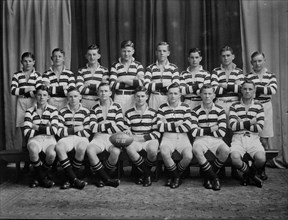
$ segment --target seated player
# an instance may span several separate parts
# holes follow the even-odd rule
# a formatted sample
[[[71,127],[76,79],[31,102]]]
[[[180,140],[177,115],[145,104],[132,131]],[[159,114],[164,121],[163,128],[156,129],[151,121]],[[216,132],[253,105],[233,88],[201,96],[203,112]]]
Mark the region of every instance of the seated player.
[[[202,104],[192,110],[192,122],[193,126],[192,131],[192,136],[196,138],[193,144],[193,153],[197,159],[201,169],[204,175],[204,187],[208,189],[219,190],[221,189],[221,184],[218,175],[219,171],[224,164],[228,157],[230,152],[230,148],[227,145],[222,139],[225,135],[226,127],[226,117],[225,110],[221,107],[213,103],[213,99],[215,98],[215,89],[210,85],[204,85],[200,90],[200,95],[202,99]],[[205,156],[205,155],[208,150],[212,152],[216,157],[216,158],[212,166]]]
[[[135,106],[127,111],[125,114],[125,122],[129,129],[124,132],[133,136],[134,140],[126,149],[127,154],[132,161],[135,166],[143,172],[142,176],[136,180],[136,184],[143,184],[144,187],[148,187],[152,184],[151,177],[151,169],[155,163],[157,157],[158,149],[159,145],[158,138],[160,138],[160,134],[157,130],[157,112],[153,109],[148,106],[147,101],[149,97],[146,88],[143,86],[139,86],[135,91]],[[138,153],[143,150],[147,152],[147,158],[144,160],[142,156]]]
[[[67,96],[68,100],[68,105],[59,111],[59,122],[58,135],[61,139],[57,142],[56,149],[57,155],[61,165],[65,172],[66,177],[66,181],[62,184],[61,189],[68,189],[72,187],[79,189],[83,189],[87,184],[85,181],[78,179],[75,173],[77,171],[81,168],[84,158],[87,146],[89,142],[88,138],[90,135],[90,130],[89,123],[90,119],[89,114],[90,116],[89,110],[83,107],[80,102],[81,98],[80,92],[74,87],[69,87]],[[75,155],[72,164],[72,166],[67,154],[67,153],[73,151],[71,150],[75,150]]]
[[[37,103],[26,111],[24,125],[24,133],[26,138],[29,139],[27,146],[31,163],[35,170],[37,178],[37,180],[33,180],[29,187],[35,187],[39,185],[48,188],[52,187],[55,183],[47,177],[48,171],[52,165],[54,161],[56,156],[55,147],[56,143],[55,136],[57,134],[58,124],[58,112],[56,107],[52,106],[47,103],[49,98],[48,92],[48,88],[42,85],[37,87],[36,92],[36,99]],[[39,153],[44,152],[46,156],[43,165],[39,157]]]
[[[181,184],[181,180],[180,176],[186,169],[189,165],[193,157],[192,152],[192,146],[187,135],[187,133],[191,130],[192,126],[191,117],[191,112],[190,108],[187,104],[180,102],[181,95],[180,88],[177,83],[172,83],[168,88],[168,102],[161,105],[159,109],[158,108],[157,121],[158,131],[163,132],[163,137],[160,146],[160,152],[163,159],[164,164],[167,170],[169,176],[166,185],[173,189],[179,187]],[[172,155],[175,150],[181,154],[182,158],[177,166],[172,158]]]
[[[111,97],[112,93],[108,83],[99,83],[98,91],[98,95],[100,100],[99,103],[92,107],[90,114],[91,121],[90,122],[90,127],[92,132],[94,136],[87,149],[87,153],[89,160],[92,172],[96,182],[95,183],[97,187],[102,187],[106,185],[108,186],[117,187],[120,183],[120,179],[111,179],[109,174],[111,174],[113,169],[115,170],[121,150],[120,148],[116,147],[111,143],[109,139],[112,134],[123,131],[124,129],[124,121],[123,117],[122,110],[119,104],[112,101]],[[103,165],[99,159],[97,155],[106,150],[110,154],[108,158],[104,163],[106,169],[108,173],[105,170]]]
[[[257,187],[262,187],[262,181],[256,174],[258,169],[262,169],[265,165],[266,159],[265,151],[260,141],[259,132],[261,132],[264,126],[264,110],[262,105],[258,102],[254,102],[253,98],[255,94],[256,88],[254,83],[250,80],[245,80],[242,86],[241,90],[242,96],[241,100],[233,104],[230,108],[230,113],[229,120],[231,128],[234,133],[232,140],[231,147],[231,157],[233,165],[238,169],[243,172],[243,180],[242,184],[246,186],[249,182],[250,177],[255,183]],[[245,153],[248,153],[254,160],[250,168],[247,163],[243,161],[243,157]]]

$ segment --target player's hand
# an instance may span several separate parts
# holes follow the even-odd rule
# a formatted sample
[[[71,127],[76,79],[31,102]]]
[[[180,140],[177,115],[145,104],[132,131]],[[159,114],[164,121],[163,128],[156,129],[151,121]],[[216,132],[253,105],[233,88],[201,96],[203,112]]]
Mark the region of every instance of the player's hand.
[[[227,89],[228,84],[226,83],[219,83],[219,86],[225,89]]]
[[[84,126],[82,125],[78,125],[80,126],[74,126],[74,132],[76,132],[84,130]]]
[[[127,130],[122,131],[126,134],[131,136],[132,134],[131,130],[127,129]]]
[[[182,120],[177,120],[179,121],[175,122],[175,126],[177,127],[183,124],[184,121]]]
[[[85,81],[84,84],[84,86],[90,86],[90,82]]]
[[[25,93],[32,91],[35,91],[36,90],[34,86],[27,86],[25,89]]]
[[[46,81],[43,81],[43,84],[48,87],[50,86],[50,82]]]
[[[217,125],[215,125],[211,127],[211,132],[217,131],[219,128],[219,126]]]
[[[165,117],[161,117],[160,120],[162,123],[167,123],[167,121]]]
[[[253,117],[250,121],[250,124],[256,124],[257,122],[257,120],[255,116],[254,119]]]
[[[63,87],[63,90],[67,90],[68,89],[68,85],[64,84],[66,85],[61,86]]]
[[[33,123],[32,125],[32,129],[36,130],[37,132],[39,129],[39,125],[37,125]]]

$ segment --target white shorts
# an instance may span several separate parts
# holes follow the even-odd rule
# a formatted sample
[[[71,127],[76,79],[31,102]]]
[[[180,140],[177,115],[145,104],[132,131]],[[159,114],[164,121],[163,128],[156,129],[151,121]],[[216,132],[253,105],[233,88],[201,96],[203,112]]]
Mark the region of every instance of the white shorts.
[[[205,154],[208,150],[211,151],[215,156],[217,150],[221,145],[225,145],[229,148],[226,143],[221,139],[223,138],[218,137],[218,138],[210,136],[202,136],[200,137],[196,137],[195,141],[194,142],[193,146],[198,145],[200,145],[203,149]]]
[[[134,95],[133,94],[129,95],[119,95],[115,94],[114,98],[114,102],[115,102],[121,105],[123,115],[125,115],[125,112],[129,109],[133,107],[135,103],[134,99]]]
[[[52,145],[53,147],[53,144],[55,148],[56,142],[56,140],[54,136],[50,135],[38,135],[34,137],[29,139],[28,142],[28,147],[31,144],[36,144],[40,153],[42,150],[45,154],[47,149],[47,148]]]
[[[245,153],[247,153],[253,158],[256,152],[261,151],[261,152],[265,152],[265,151],[260,141],[258,134],[256,134],[250,133],[250,137],[246,135],[244,137],[244,134],[234,134],[232,139],[231,148],[231,152],[236,151],[240,153],[242,157],[243,157]]]
[[[93,138],[93,139],[90,143],[90,144],[97,145],[101,150],[102,153],[105,150],[109,152],[109,148],[114,145],[110,142],[110,140],[109,139],[111,135],[111,134],[100,133],[96,133]]]
[[[84,107],[90,110],[93,106],[99,103],[99,99],[98,96],[94,96],[88,95],[90,96],[84,95],[82,95],[81,103],[83,107]]]
[[[131,145],[129,146],[131,146],[137,150],[137,152],[141,152],[139,151],[143,150],[147,151],[147,147],[149,144],[153,144],[155,146],[159,146],[158,141],[159,140],[152,139],[154,140],[150,140],[143,142],[133,141]]]
[[[60,110],[67,105],[68,101],[66,97],[52,97],[48,100],[48,104],[49,104],[57,108],[58,112]]]
[[[166,95],[157,94],[153,94],[153,92],[150,96],[149,101],[149,107],[150,107],[156,110],[157,111],[162,104],[167,102],[167,98],[168,99]]]
[[[66,147],[66,151],[69,152],[75,148],[75,147],[81,143],[82,144],[86,145],[86,147],[87,147],[89,143],[88,138],[84,137],[80,137],[76,135],[70,135],[67,137],[62,138],[57,142],[60,144],[64,144]]]
[[[183,150],[187,148],[192,150],[192,146],[186,133],[168,133],[168,132],[163,134],[162,142],[161,142],[160,146],[164,146],[169,148],[171,153],[172,154],[175,150],[177,151],[181,154]]]
[[[30,108],[36,104],[36,102],[35,98],[23,98],[19,97],[17,98],[16,113],[16,127],[23,127],[24,125],[24,123],[25,113],[28,108]]]
[[[262,104],[264,108],[264,121],[265,119],[264,123],[264,127],[262,131],[260,133],[259,131],[259,136],[262,137],[268,137],[266,138],[272,137],[274,136],[273,121],[273,110],[272,103],[270,100],[269,102]]]

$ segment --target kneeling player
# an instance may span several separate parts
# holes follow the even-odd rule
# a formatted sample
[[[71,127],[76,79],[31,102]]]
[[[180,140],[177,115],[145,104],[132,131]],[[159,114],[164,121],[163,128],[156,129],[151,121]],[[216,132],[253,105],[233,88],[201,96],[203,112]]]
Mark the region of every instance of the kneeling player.
[[[93,106],[90,112],[90,119],[91,117],[90,126],[91,130],[94,135],[93,139],[88,146],[87,153],[89,160],[92,172],[95,177],[95,183],[97,187],[102,187],[105,185],[115,187],[119,186],[120,180],[118,179],[111,179],[109,173],[115,170],[118,159],[122,149],[116,147],[111,143],[109,139],[111,134],[123,131],[124,129],[124,121],[122,111],[120,105],[112,101],[111,97],[112,93],[108,83],[100,83],[98,89],[98,94],[100,101],[100,103]],[[105,150],[110,153],[109,158],[104,162],[105,167],[108,172],[105,171],[104,167],[99,159],[97,155]]]
[[[59,123],[58,136],[61,137],[56,146],[57,155],[61,165],[65,172],[66,176],[66,180],[61,187],[61,189],[69,189],[71,186],[78,189],[82,189],[88,184],[84,181],[77,178],[75,171],[77,171],[81,168],[84,158],[87,146],[89,142],[88,138],[90,135],[89,119],[90,120],[89,114],[89,110],[83,107],[80,102],[81,96],[79,91],[74,87],[69,87],[67,96],[68,100],[68,105],[59,111]],[[72,166],[69,159],[67,153],[72,151],[74,148],[75,154],[72,164]]]
[[[259,132],[263,130],[264,124],[264,112],[262,104],[258,103],[259,102],[255,103],[253,97],[256,91],[254,82],[247,80],[243,84],[241,90],[242,96],[241,100],[235,103],[230,107],[230,111],[229,122],[233,132],[234,132],[231,145],[231,157],[233,165],[238,169],[243,172],[243,180],[242,184],[247,185],[249,181],[249,177],[254,181],[257,187],[262,187],[262,181],[257,175],[256,177],[257,170],[262,168],[265,166],[266,158],[265,151],[260,141]],[[252,157],[254,161],[250,168],[247,163],[242,160],[245,153],[247,153]]]
[[[44,187],[48,188],[52,187],[55,183],[47,177],[48,171],[55,159],[56,155],[55,149],[56,141],[54,135],[58,134],[57,133],[58,123],[58,112],[56,107],[49,105],[47,102],[49,98],[48,92],[48,88],[45,86],[39,86],[36,90],[36,96],[37,104],[26,111],[24,125],[24,133],[26,138],[29,139],[27,146],[31,163],[35,169],[38,181],[33,181],[30,186],[35,187],[39,184]],[[44,152],[46,155],[43,165],[39,157],[39,152]]]
[[[204,85],[200,90],[200,95],[202,99],[202,104],[192,110],[192,122],[193,126],[192,131],[192,136],[196,138],[193,144],[193,153],[197,159],[201,169],[204,175],[204,187],[208,189],[218,190],[222,189],[218,175],[220,168],[223,166],[229,155],[230,151],[229,147],[227,145],[222,139],[225,135],[226,129],[226,117],[225,110],[219,106],[214,104],[213,100],[215,97],[215,92],[214,88],[210,85]],[[216,157],[216,158],[212,166],[206,158],[205,154],[208,150],[212,152]]]
[[[147,102],[148,98],[147,89],[143,86],[139,86],[135,91],[135,107],[128,110],[125,115],[125,122],[129,129],[124,132],[130,135],[133,135],[134,141],[126,149],[126,151],[133,164],[143,172],[142,176],[136,180],[136,184],[143,184],[144,187],[150,186],[152,184],[151,177],[151,169],[155,162],[157,158],[158,149],[159,145],[158,138],[160,138],[160,134],[157,130],[156,116],[157,116],[156,110],[149,108]],[[144,161],[143,157],[138,153],[142,150],[145,150],[147,153],[147,159]]]
[[[168,91],[168,102],[161,105],[158,111],[157,118],[157,122],[158,130],[163,133],[163,138],[160,145],[160,152],[163,159],[164,164],[169,174],[168,179],[165,185],[171,188],[177,188],[181,184],[181,180],[180,176],[189,165],[193,157],[192,152],[192,146],[186,133],[191,130],[192,126],[191,121],[191,112],[190,107],[186,104],[180,101],[181,96],[179,84],[174,83],[169,86]],[[175,150],[181,154],[182,158],[180,162],[176,165],[173,159],[172,160],[172,155]]]

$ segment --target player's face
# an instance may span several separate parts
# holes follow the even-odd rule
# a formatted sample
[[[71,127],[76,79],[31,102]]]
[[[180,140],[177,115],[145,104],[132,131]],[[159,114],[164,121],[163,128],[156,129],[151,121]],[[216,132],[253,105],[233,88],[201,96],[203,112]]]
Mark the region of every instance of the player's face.
[[[221,54],[221,62],[223,66],[227,66],[231,64],[233,61],[235,57],[232,53],[231,51],[223,51]]]
[[[99,54],[97,49],[92,49],[94,50],[88,50],[86,54],[86,59],[87,59],[89,64],[93,64],[97,63],[98,59],[100,59],[101,55],[100,57],[100,54]]]
[[[125,61],[130,61],[132,59],[134,52],[134,48],[129,46],[126,47],[121,49],[121,59]]]
[[[157,47],[156,54],[157,60],[161,62],[165,62],[170,54],[170,52],[168,48],[168,45],[160,45]]]
[[[251,83],[244,83],[241,89],[241,92],[244,99],[249,99],[253,98],[253,97],[255,93],[255,88],[253,84]]]
[[[102,101],[110,99],[110,97],[112,94],[112,93],[109,86],[107,85],[103,86],[101,86],[98,90],[98,95],[101,101],[102,99]]]
[[[35,60],[34,60],[30,57],[24,57],[21,62],[23,67],[23,71],[29,71],[33,70],[35,64]]]
[[[142,106],[146,104],[147,103],[148,95],[143,91],[139,91],[141,92],[137,92],[135,95],[135,100],[136,106]]]
[[[196,53],[190,53],[189,58],[188,56],[188,61],[190,66],[195,67],[199,66],[202,59],[202,58],[198,52],[194,52]]]
[[[36,98],[38,106],[39,105],[46,105],[49,98],[49,95],[47,91],[43,90],[38,90],[37,93]]]
[[[170,88],[168,91],[168,100],[169,104],[173,104],[179,102],[177,101],[181,101],[180,100],[181,95],[179,87],[175,88]]]
[[[52,58],[53,65],[58,66],[64,65],[64,61],[65,59],[64,54],[63,54],[59,51],[55,51],[52,55],[51,60]]]
[[[213,103],[213,99],[215,98],[215,93],[213,89],[214,88],[206,88],[208,89],[203,89],[203,90],[200,95],[204,104],[209,104]]]
[[[262,70],[265,66],[265,57],[264,59],[263,55],[260,54],[252,58],[251,63],[253,67],[253,70],[256,72],[258,72]]]
[[[68,100],[68,102],[71,106],[75,106],[79,105],[81,98],[81,96],[79,92],[75,90],[74,90],[70,92],[69,92],[67,96]]]

